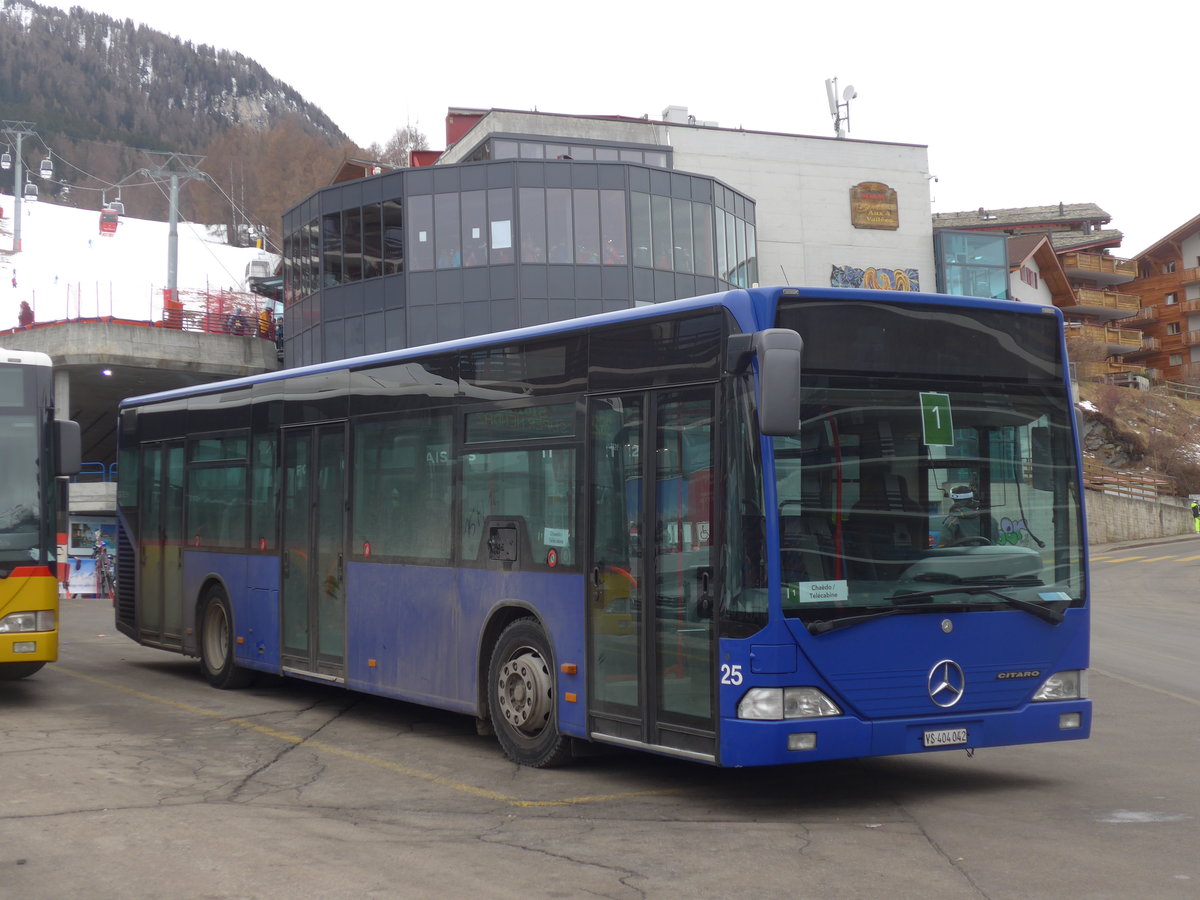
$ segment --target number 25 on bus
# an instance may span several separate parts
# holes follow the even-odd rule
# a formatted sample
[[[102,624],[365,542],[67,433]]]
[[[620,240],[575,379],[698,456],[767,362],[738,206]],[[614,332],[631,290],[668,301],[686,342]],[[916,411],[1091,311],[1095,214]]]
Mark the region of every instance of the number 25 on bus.
[[[476,716],[514,761],[535,767],[562,763],[580,741],[612,744],[722,766],[748,766],[1085,738],[1089,734],[1087,584],[1079,457],[1060,317],[1055,308],[928,294],[766,287],[718,294],[125,400],[120,412],[118,629],[140,643],[197,656],[210,682],[227,689],[269,671]]]

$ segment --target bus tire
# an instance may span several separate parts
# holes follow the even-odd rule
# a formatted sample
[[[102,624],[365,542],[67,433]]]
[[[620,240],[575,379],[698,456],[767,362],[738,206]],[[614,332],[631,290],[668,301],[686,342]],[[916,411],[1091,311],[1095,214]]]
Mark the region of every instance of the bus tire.
[[[45,665],[44,660],[39,662],[19,663],[12,663],[0,664],[0,681],[15,681],[33,675]]]
[[[500,635],[493,649],[488,672],[488,702],[490,718],[498,741],[508,757],[518,764],[539,768],[561,765],[572,757],[571,738],[558,733],[555,714],[555,679],[549,642],[542,627],[533,618],[521,618],[508,625]]]
[[[208,589],[201,604],[199,646],[203,673],[211,685],[220,689],[235,689],[248,686],[254,678],[254,671],[236,666],[234,654],[234,636],[233,621],[229,602],[224,590],[220,586],[214,585]]]

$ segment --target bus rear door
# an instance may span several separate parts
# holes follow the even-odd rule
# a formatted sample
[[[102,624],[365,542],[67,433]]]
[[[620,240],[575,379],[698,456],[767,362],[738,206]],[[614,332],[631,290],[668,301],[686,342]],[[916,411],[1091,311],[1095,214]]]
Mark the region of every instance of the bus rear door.
[[[344,552],[346,441],[344,422],[326,425],[285,429],[283,437],[283,454],[282,617],[283,669],[339,681],[344,677],[345,611],[345,565]]]
[[[183,639],[182,590],[182,557],[185,539],[184,528],[184,445],[182,440],[143,445],[141,454],[142,474],[141,481],[143,518],[139,528],[139,559],[141,570],[138,579],[140,621],[138,625],[140,640],[151,645],[181,648]]]

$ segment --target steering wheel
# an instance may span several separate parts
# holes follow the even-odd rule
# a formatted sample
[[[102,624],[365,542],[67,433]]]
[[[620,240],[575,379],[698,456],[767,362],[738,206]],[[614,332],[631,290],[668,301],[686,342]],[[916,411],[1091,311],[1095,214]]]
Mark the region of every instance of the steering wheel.
[[[945,545],[946,547],[969,546],[979,546],[992,545],[992,541],[986,537],[981,535],[973,535],[961,538]]]

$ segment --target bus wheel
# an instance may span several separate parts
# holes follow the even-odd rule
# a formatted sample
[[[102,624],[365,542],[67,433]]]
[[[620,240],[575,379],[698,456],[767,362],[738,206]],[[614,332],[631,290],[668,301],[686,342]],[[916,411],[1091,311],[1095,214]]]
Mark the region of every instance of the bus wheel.
[[[561,764],[571,757],[571,740],[559,733],[555,724],[554,701],[555,683],[548,641],[541,626],[531,618],[524,618],[513,622],[501,634],[493,651],[489,667],[489,708],[491,721],[498,740],[505,752],[514,762],[533,767],[548,767]]]
[[[236,665],[234,659],[232,618],[228,600],[223,589],[214,585],[207,592],[201,606],[200,625],[200,640],[201,666],[207,680],[215,687],[222,689],[234,689],[248,686],[253,679],[254,672]]]
[[[44,666],[45,662],[32,662],[28,663],[12,663],[0,664],[0,681],[11,681],[21,679],[32,675],[38,671]]]

